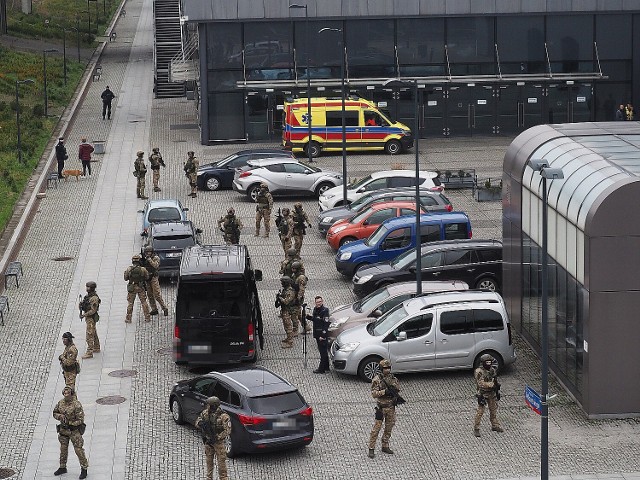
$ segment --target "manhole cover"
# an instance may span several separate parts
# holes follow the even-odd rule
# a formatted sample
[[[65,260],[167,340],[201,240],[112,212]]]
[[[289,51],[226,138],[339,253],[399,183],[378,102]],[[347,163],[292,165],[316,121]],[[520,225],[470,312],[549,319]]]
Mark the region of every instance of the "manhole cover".
[[[59,256],[61,257],[56,257],[52,259],[55,261],[68,261],[73,260],[74,257],[66,256]]]
[[[114,370],[116,371],[112,371],[107,375],[114,377],[121,377],[119,378],[126,377],[136,376],[138,371],[132,370]]]
[[[14,475],[15,475],[16,472],[13,470],[9,468],[0,468],[0,479],[5,479],[9,478]]]
[[[173,350],[173,348],[171,347],[164,347],[159,349],[158,348],[157,353],[160,355],[167,355],[172,354]]]
[[[125,397],[119,396],[109,396],[105,397],[97,398],[96,403],[102,405],[114,405],[122,403],[126,400]]]

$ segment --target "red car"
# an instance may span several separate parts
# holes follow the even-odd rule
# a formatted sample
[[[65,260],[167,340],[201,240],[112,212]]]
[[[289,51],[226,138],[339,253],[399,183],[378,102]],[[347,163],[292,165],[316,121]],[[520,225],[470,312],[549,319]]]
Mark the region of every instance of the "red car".
[[[332,225],[328,231],[327,236],[327,240],[330,246],[335,250],[347,243],[357,240],[369,237],[377,228],[383,222],[391,218],[407,215],[415,215],[415,203],[408,201],[393,201],[391,202],[382,202],[374,204],[350,218],[341,220]],[[421,212],[425,212],[424,207]]]

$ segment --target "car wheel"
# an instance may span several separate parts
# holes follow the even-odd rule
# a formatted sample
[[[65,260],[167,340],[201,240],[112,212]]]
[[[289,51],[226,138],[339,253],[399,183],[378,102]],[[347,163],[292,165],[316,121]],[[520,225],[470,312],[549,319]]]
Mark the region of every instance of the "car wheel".
[[[257,201],[257,199],[259,188],[259,183],[248,188],[247,193],[248,198],[255,202]]]
[[[237,456],[237,452],[233,442],[233,434],[232,436],[233,428],[231,433],[227,436],[225,440],[225,444],[226,454],[228,458],[232,458],[236,456]]]
[[[355,267],[354,274],[361,268],[364,266],[370,265],[368,263],[364,262],[359,264]]]
[[[183,411],[182,406],[180,402],[177,397],[172,397],[171,402],[171,411],[173,420],[176,424],[181,425],[185,423]]]
[[[205,185],[206,189],[210,191],[214,191],[219,190],[221,186],[220,179],[214,176],[210,176],[212,177],[208,177],[205,181]]]
[[[305,152],[308,158],[310,154],[311,158],[316,158],[320,156],[321,151],[321,147],[319,143],[315,141],[310,141],[305,147]]]
[[[401,143],[397,140],[389,140],[385,145],[385,150],[387,154],[393,155],[401,153],[402,149]]]
[[[339,245],[342,246],[357,240],[353,237],[345,237],[341,239]]]
[[[379,364],[381,358],[377,356],[370,356],[362,360],[358,368],[358,376],[365,381],[371,382],[376,375],[381,372]]]
[[[317,188],[316,189],[316,195],[319,197],[325,192],[330,189],[334,187],[334,185],[330,183],[326,182],[322,182],[324,183],[319,184]]]
[[[498,291],[498,286],[495,280],[489,277],[484,277],[479,280],[476,284],[476,288],[478,289],[494,291]]]
[[[487,350],[479,353],[476,357],[474,361],[473,367],[475,369],[481,366],[480,358],[486,354],[491,355],[494,359],[493,365],[496,366],[498,372],[504,368],[504,363],[503,359],[500,354],[492,350]]]

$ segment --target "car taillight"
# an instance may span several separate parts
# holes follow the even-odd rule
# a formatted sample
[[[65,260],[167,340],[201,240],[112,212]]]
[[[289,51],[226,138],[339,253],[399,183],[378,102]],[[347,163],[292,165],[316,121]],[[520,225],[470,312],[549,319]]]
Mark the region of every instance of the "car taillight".
[[[444,190],[444,186],[440,185],[440,186],[433,187],[432,191],[443,192]]]
[[[313,410],[311,406],[309,406],[301,412],[300,411],[300,415],[306,416],[310,416],[309,417],[313,415]]]
[[[245,178],[251,175],[252,175],[252,173],[248,171],[246,172],[244,172],[239,175],[239,178]]]
[[[180,337],[179,327],[177,326],[175,326],[174,329],[174,338],[175,338],[179,339]]]
[[[472,232],[470,229],[468,232],[468,238],[471,239],[472,237]]]
[[[254,425],[258,425],[267,422],[266,418],[257,416],[252,416],[240,414],[238,414],[238,418],[241,423],[246,426]]]
[[[249,342],[253,342],[254,340],[254,327],[252,323],[251,322],[248,326],[248,336]]]
[[[446,207],[446,211],[448,212],[452,212],[453,211],[453,207],[452,204],[448,204]]]

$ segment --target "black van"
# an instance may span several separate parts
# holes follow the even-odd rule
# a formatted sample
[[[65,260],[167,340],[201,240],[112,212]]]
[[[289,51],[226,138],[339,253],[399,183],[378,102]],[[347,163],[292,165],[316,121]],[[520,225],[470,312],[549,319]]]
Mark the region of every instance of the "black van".
[[[180,266],[176,305],[176,318],[174,332],[174,359],[177,364],[222,364],[257,360],[257,344],[263,347],[263,323],[256,282],[262,280],[262,271],[253,269],[246,245],[215,246],[196,245],[184,249]]]

